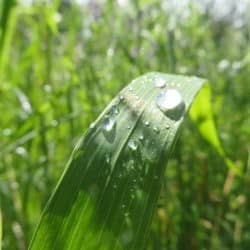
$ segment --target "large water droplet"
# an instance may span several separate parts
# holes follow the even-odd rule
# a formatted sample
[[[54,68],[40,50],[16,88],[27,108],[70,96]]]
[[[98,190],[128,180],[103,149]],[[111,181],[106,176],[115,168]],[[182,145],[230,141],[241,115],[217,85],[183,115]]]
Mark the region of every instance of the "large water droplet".
[[[102,129],[107,132],[113,131],[111,130],[115,127],[115,123],[116,123],[114,118],[106,118],[103,124],[102,125]]]
[[[179,120],[183,114],[183,113],[185,109],[185,104],[181,95],[177,90],[173,89],[169,89],[169,90],[164,91],[159,94],[156,100],[157,105],[163,113],[167,115],[170,119],[175,120]]]
[[[135,141],[131,141],[128,143],[128,147],[132,150],[134,151],[137,150],[138,146],[138,145]]]
[[[114,140],[115,136],[115,132],[116,122],[114,118],[112,117],[107,117],[104,121],[101,127],[104,135],[106,139],[110,142],[112,142]]]
[[[155,87],[162,88],[164,88],[166,85],[166,81],[165,80],[161,78],[156,78],[158,79],[155,79],[154,83]]]

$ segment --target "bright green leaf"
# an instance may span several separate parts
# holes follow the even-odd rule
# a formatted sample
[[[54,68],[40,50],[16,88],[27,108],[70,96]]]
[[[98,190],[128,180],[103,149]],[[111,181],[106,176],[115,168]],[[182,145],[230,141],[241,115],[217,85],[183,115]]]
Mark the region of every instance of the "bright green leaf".
[[[226,155],[219,138],[213,117],[212,107],[210,102],[211,98],[211,91],[210,86],[209,84],[205,84],[205,85],[199,93],[195,99],[189,114],[193,120],[198,126],[198,128],[200,132],[204,139],[206,139],[214,148],[224,160],[228,168],[232,170],[237,174],[241,174],[240,170]]]

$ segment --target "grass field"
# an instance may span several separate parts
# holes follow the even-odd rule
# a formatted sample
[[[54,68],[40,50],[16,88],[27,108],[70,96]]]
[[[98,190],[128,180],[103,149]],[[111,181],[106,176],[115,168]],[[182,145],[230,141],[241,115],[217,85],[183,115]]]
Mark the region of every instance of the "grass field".
[[[240,177],[227,167],[223,159],[198,131],[196,124],[187,117],[174,153],[166,169],[162,190],[151,228],[148,249],[161,250],[175,249],[188,250],[216,249],[248,250],[250,245],[250,102],[250,16],[247,10],[239,22],[225,18],[216,18],[211,8],[201,10],[196,1],[192,1],[180,10],[170,8],[166,1],[111,1],[105,0],[91,1],[87,4],[78,5],[68,1],[36,1],[31,5],[22,5],[14,0],[0,1],[0,191],[3,231],[2,250],[26,249],[45,205],[64,169],[74,146],[79,138],[115,95],[134,78],[151,71],[189,75],[194,75],[208,79],[211,83],[213,112],[221,142],[227,155],[243,173]]]

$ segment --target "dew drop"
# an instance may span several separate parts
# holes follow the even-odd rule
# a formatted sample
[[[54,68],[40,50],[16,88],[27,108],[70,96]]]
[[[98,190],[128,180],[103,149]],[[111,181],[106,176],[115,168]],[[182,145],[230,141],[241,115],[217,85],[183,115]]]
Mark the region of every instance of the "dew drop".
[[[168,123],[166,126],[166,129],[170,129],[170,125]]]
[[[111,114],[115,115],[119,114],[119,108],[115,105],[113,105],[111,109]]]
[[[111,160],[111,158],[110,154],[106,153],[105,156],[106,162],[109,164]]]
[[[140,135],[139,138],[140,141],[143,141],[144,140],[144,136],[142,135]]]
[[[156,100],[156,103],[160,110],[171,119],[174,120],[179,120],[183,114],[185,108],[185,104],[181,95],[177,90],[173,89],[169,89],[169,90],[164,91],[159,94]]]
[[[106,117],[104,121],[101,126],[102,131],[104,136],[107,140],[108,142],[112,143],[114,141],[116,134],[116,129],[115,131],[116,124],[116,120],[112,117]]]
[[[131,93],[133,90],[133,88],[131,86],[128,88]]]
[[[157,78],[154,82],[155,87],[160,88],[164,88],[166,85],[166,81],[165,80],[161,78]]]
[[[128,147],[132,150],[134,151],[137,150],[138,146],[138,145],[135,141],[131,141],[128,143]]]
[[[106,118],[102,125],[102,127],[103,131],[107,132],[111,132],[114,128],[116,123],[115,119],[111,117],[112,118],[107,117],[109,118]]]
[[[124,100],[124,97],[121,93],[119,96],[119,100],[122,101]]]
[[[160,132],[159,128],[155,127],[153,129],[154,132],[159,133]]]
[[[145,126],[149,126],[149,124],[150,126],[149,121],[145,121],[144,125],[145,123]]]

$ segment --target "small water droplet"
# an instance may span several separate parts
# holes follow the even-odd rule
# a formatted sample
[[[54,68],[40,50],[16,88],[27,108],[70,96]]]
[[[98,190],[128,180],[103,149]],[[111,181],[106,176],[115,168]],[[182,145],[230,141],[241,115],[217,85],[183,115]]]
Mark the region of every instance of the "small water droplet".
[[[122,204],[121,208],[124,209],[125,209],[126,205],[125,207],[125,204]]]
[[[128,143],[128,147],[132,150],[134,151],[137,150],[138,146],[138,145],[135,141],[131,141]]]
[[[140,141],[143,141],[144,140],[144,136],[142,135],[140,135],[139,138]]]
[[[160,132],[159,128],[155,127],[153,129],[154,132],[159,133]]]
[[[124,100],[124,97],[121,93],[119,96],[119,100],[122,101]]]
[[[127,126],[128,131],[130,128],[131,130],[131,126]]]
[[[128,88],[131,93],[133,90],[133,88],[131,86]]]
[[[161,78],[157,78],[154,82],[155,87],[162,88],[164,88],[166,85],[166,81],[165,80]]]
[[[149,126],[150,125],[148,121],[145,121],[144,125],[145,123],[145,126]]]
[[[106,153],[105,156],[106,162],[109,164],[111,160],[111,157],[109,153]]]
[[[170,125],[168,123],[166,126],[166,129],[170,129]]]
[[[111,117],[109,118],[110,117],[106,118],[102,125],[102,129],[106,132],[109,132],[113,130],[115,126],[116,122],[114,118]]]
[[[111,109],[111,114],[115,115],[119,114],[119,108],[115,105],[113,105]]]
[[[167,115],[170,119],[177,120],[179,120],[183,114],[185,108],[185,104],[181,95],[177,90],[173,89],[169,89],[169,90],[164,91],[159,94],[156,100],[157,105],[163,113]]]

